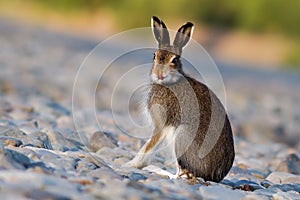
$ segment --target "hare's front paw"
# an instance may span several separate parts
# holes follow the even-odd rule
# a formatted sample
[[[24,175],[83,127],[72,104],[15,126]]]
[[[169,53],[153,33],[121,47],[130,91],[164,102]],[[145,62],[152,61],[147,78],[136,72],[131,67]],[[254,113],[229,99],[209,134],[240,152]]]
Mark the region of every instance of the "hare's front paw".
[[[134,159],[130,161],[125,164],[125,167],[132,167],[140,169],[144,167],[145,166],[144,163],[135,158]]]
[[[157,166],[151,165],[148,166],[144,168],[143,169],[143,170],[147,170],[147,171],[155,173],[161,176],[168,177],[170,179],[177,179],[178,177],[178,176],[176,173],[175,175],[165,170],[164,170]]]
[[[134,161],[132,160],[128,162],[123,166],[128,167],[132,167],[137,168],[137,163],[136,162],[132,162]]]

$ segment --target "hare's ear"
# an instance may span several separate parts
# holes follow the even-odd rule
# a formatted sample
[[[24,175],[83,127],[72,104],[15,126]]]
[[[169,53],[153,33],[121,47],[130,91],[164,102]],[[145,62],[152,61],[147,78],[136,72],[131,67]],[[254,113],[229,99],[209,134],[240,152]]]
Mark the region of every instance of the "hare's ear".
[[[154,36],[157,41],[159,45],[159,47],[169,46],[170,44],[169,32],[168,31],[166,26],[163,21],[158,18],[159,17],[153,16],[151,19],[151,23],[152,29]]]
[[[173,43],[174,47],[179,48],[181,50],[186,46],[190,39],[191,38],[194,26],[191,22],[188,22],[186,23],[178,29],[176,36]]]

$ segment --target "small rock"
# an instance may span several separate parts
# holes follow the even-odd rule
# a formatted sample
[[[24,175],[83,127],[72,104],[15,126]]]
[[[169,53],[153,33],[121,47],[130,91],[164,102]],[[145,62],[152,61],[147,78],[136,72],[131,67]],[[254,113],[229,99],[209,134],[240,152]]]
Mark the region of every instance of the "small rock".
[[[241,199],[244,200],[269,200],[271,199],[267,196],[255,194],[250,194]]]
[[[89,177],[72,177],[68,179],[70,181],[74,183],[77,183],[83,185],[89,185],[93,184],[94,181]]]
[[[277,192],[278,192],[278,190],[272,189],[258,189],[260,190],[256,190],[252,193],[256,195],[260,195],[264,196],[269,197],[270,200],[272,196],[272,195]]]
[[[133,172],[134,173],[132,173],[128,176],[131,181],[134,181],[145,180],[148,178],[142,174]]]
[[[129,159],[125,158],[120,157],[122,158],[117,158],[114,160],[114,164],[122,166],[126,164],[128,161],[129,163]]]
[[[33,189],[33,190],[25,194],[26,198],[33,199],[55,199],[66,200],[70,200],[70,199],[67,195],[61,194],[57,194],[57,193],[53,191],[49,192],[51,191],[45,191],[38,189]]]
[[[296,191],[296,192],[300,193],[300,185],[298,184],[275,184],[271,186],[270,185],[269,189],[278,189],[284,192],[292,191]]]
[[[51,143],[53,149],[56,150],[65,152],[66,151],[76,151],[83,148],[83,146],[81,143],[74,139],[70,138],[68,138],[72,136],[65,137],[62,133],[58,131],[54,131],[46,129],[44,129],[40,132],[43,132],[47,134]]]
[[[83,193],[81,189],[82,185],[77,183],[73,183],[69,181],[64,178],[60,178],[48,175],[36,173],[35,172],[27,171],[26,172],[17,170],[12,170],[8,171],[0,171],[0,180],[7,184],[3,186],[8,187],[5,191],[16,193],[20,193],[24,195],[22,199],[84,199],[88,199],[86,200],[94,199],[90,194]],[[1,186],[1,193],[3,191]]]
[[[292,136],[288,136],[287,131],[287,127],[283,124],[281,124],[274,128],[274,132],[275,138],[273,139],[277,142],[283,143],[288,145],[292,147],[294,147],[296,146],[298,142],[297,138]]]
[[[13,161],[25,167],[26,168],[28,168],[32,163],[31,159],[29,158],[25,155],[17,151],[10,149],[6,148],[5,151],[5,155]]]
[[[245,191],[235,190],[230,189],[223,186],[217,185],[213,185],[208,187],[204,186],[199,188],[200,194],[207,199],[213,199],[217,200],[218,199],[227,200],[238,199],[242,199],[246,194],[246,192]]]
[[[132,181],[128,183],[127,186],[131,188],[137,189],[137,190],[145,192],[147,194],[151,194],[155,193],[158,194],[162,194],[162,192],[158,187],[148,186],[135,181]]]
[[[90,139],[90,149],[95,152],[99,150],[104,147],[106,147],[113,148],[118,147],[117,140],[112,137],[112,135],[106,132],[100,131],[96,131],[98,132],[94,132]]]
[[[104,147],[99,150],[99,151],[95,152],[104,159],[108,161],[114,161],[112,160],[122,157],[131,160],[133,156],[127,151],[121,148],[116,148],[112,149],[108,147]]]
[[[273,172],[265,179],[273,183],[281,184],[284,183],[296,183],[300,184],[300,176],[298,175],[296,175],[284,172]]]
[[[247,170],[247,166],[245,164],[241,163],[242,164],[238,164],[238,168],[245,170]]]
[[[0,169],[1,169],[0,171],[4,169],[8,170],[13,169],[23,170],[26,168],[20,164],[12,159],[6,155],[1,153],[0,156]]]
[[[87,175],[91,177],[93,177],[106,181],[108,181],[112,179],[121,180],[125,179],[118,174],[112,170],[108,168],[106,168],[102,167],[104,168],[99,168],[88,173]]]
[[[34,147],[47,149],[51,150],[53,149],[50,141],[47,134],[42,132],[34,132],[36,133],[28,134],[26,138],[26,139],[23,140],[23,145],[26,146],[32,146]]]
[[[76,170],[81,171],[79,172],[85,173],[89,172],[98,168],[94,163],[91,163],[84,160],[79,160],[81,161],[76,162],[76,167],[75,165]]]
[[[262,186],[266,188],[268,188],[272,185],[274,184],[269,181],[265,180],[264,180],[259,184]]]
[[[79,158],[75,157],[76,156],[69,155],[69,153],[56,152],[54,151],[41,148],[30,147],[26,147],[22,149],[29,149],[34,151],[35,155],[36,158],[33,160],[38,160],[44,163],[46,163],[48,168],[50,168],[54,169],[54,173],[57,175],[64,175],[69,172],[71,173],[75,173],[76,163],[77,161],[78,163]]]
[[[110,168],[104,160],[99,156],[94,153],[89,153],[89,155],[84,158],[87,162],[93,163],[97,168],[103,167],[108,168]]]
[[[21,131],[28,135],[34,133],[39,132],[39,129],[34,126],[36,125],[32,124],[32,126],[28,126],[28,124],[26,124],[24,125],[18,126],[20,130]]]
[[[59,117],[58,117],[56,121],[57,125],[57,127],[63,128],[64,127],[71,127],[75,126],[72,124],[74,123],[72,118],[69,116],[64,115]]]
[[[259,179],[263,179],[268,175],[260,171],[254,169],[250,169],[248,170],[250,174],[250,175],[254,176],[254,177]]]
[[[225,179],[224,179],[219,183],[221,183],[228,186],[233,187],[235,186],[235,183],[229,180]]]
[[[3,143],[5,147],[6,146],[11,146],[18,147],[23,144],[21,140],[18,139],[5,136],[0,136],[0,143]]]
[[[56,102],[50,101],[52,102],[48,102],[47,105],[48,106],[53,109],[54,113],[59,116],[61,115],[65,115],[69,116],[71,113],[70,111],[61,105]]]
[[[46,171],[52,171],[53,169],[46,167],[46,165],[42,162],[39,161],[37,162],[34,161],[22,153],[18,151],[12,149],[6,148],[5,151],[5,156],[6,156],[8,160],[6,160],[12,164],[12,165],[16,166],[16,169],[20,169],[19,168],[18,164],[19,165],[23,166],[25,169],[38,167]]]
[[[9,112],[13,111],[13,109],[12,105],[8,102],[1,99],[0,100],[0,113],[3,112]]]
[[[28,120],[30,117],[29,118],[29,113],[24,111],[21,109],[14,109],[13,111],[9,113],[9,117],[10,115],[12,119],[15,120],[16,120],[16,124],[17,124],[22,121]]]
[[[237,182],[236,181],[234,188],[243,190],[248,191],[254,191],[258,189],[265,189],[265,188],[261,186],[254,182],[246,180],[241,180]]]
[[[272,195],[272,200],[293,200],[300,199],[300,194],[292,191],[288,191],[290,192],[279,192],[275,194]]]
[[[230,174],[237,175],[235,174],[240,174],[240,173],[244,174],[247,169],[247,166],[246,169],[242,169],[241,167],[236,166],[232,166],[231,171],[230,169]]]
[[[27,137],[27,135],[18,129],[16,128],[8,127],[4,126],[0,126],[0,130],[1,136],[8,136],[8,137],[21,139],[21,140]]]
[[[282,161],[278,166],[276,170],[277,171],[283,172],[287,172],[293,174],[299,175],[300,173],[300,158],[295,154],[289,154],[285,161]]]

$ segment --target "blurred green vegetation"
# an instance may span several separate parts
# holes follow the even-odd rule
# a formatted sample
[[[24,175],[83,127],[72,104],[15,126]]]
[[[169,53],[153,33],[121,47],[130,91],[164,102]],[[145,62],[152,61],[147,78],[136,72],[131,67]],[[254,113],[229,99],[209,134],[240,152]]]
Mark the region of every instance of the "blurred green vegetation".
[[[104,8],[109,8],[114,14],[120,27],[125,28],[140,26],[148,26],[148,18],[152,15],[157,15],[170,20],[183,18],[210,25],[221,26],[227,28],[235,28],[244,29],[250,31],[274,31],[279,32],[296,37],[300,37],[300,13],[300,0],[251,0],[247,1],[239,0],[188,0],[190,1],[182,0],[153,0],[149,1],[145,0],[61,0],[27,0],[44,6],[48,8],[54,9],[65,12],[85,9],[91,12],[96,12]]]
[[[294,40],[295,42],[290,53],[286,59],[286,64],[300,65],[300,5],[300,0],[232,0],[164,0],[80,0],[27,0],[26,3],[34,4],[49,10],[66,14],[76,14],[76,12],[98,13],[105,10],[109,10],[113,17],[117,27],[121,30],[125,30],[129,28],[138,27],[149,26],[149,16],[157,15],[170,23],[180,20],[190,20],[196,23],[211,26],[220,27],[226,29],[233,29],[244,30],[248,32],[260,33],[265,32],[269,33],[282,34]],[[26,2],[23,0],[11,0],[11,2]],[[7,2],[7,0],[0,0],[0,2]]]

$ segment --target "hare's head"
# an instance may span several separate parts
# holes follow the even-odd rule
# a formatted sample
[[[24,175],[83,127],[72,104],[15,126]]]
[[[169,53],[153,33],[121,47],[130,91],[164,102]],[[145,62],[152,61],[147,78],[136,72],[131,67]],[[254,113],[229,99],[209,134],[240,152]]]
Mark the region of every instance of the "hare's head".
[[[193,31],[193,24],[189,22],[186,23],[179,28],[177,32],[172,46],[170,43],[169,33],[166,26],[162,20],[157,17],[153,16],[151,19],[151,24],[153,33],[156,40],[159,46],[158,50],[154,53],[153,66],[151,72],[151,77],[153,82],[160,84],[166,84],[166,85],[175,83],[183,76],[182,65],[180,60],[181,52],[182,54],[182,49],[186,46],[189,41]]]

